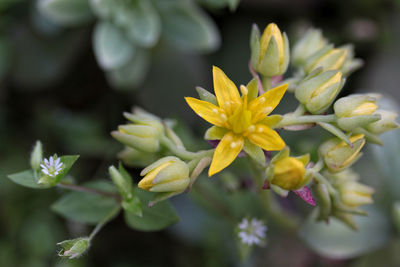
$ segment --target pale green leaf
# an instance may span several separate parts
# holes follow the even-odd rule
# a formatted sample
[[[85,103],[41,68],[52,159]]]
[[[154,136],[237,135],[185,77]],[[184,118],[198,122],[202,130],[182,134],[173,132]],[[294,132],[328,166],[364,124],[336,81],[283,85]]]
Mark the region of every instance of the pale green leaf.
[[[39,0],[38,4],[38,8],[42,15],[43,15],[50,20],[58,24],[65,26],[72,26],[81,24],[87,22],[93,18],[92,13],[89,5],[88,0]]]
[[[154,194],[148,192],[137,188],[135,193],[141,198],[143,215],[140,217],[129,212],[125,212],[125,218],[127,225],[136,230],[145,231],[154,231],[161,230],[179,221],[179,218],[174,208],[168,201],[164,201],[157,204],[150,208],[148,207],[148,203],[152,198]]]
[[[81,223],[96,224],[108,215],[113,210],[117,208],[119,204],[115,198],[98,194],[86,192],[72,192],[65,195],[52,205],[51,209],[55,212],[64,217],[71,220],[81,222]],[[82,186],[109,193],[116,193],[117,191],[111,182],[103,181],[96,181],[83,184]]]
[[[96,26],[94,32],[93,41],[94,51],[98,62],[101,67],[106,70],[116,69],[122,67],[128,63],[131,59],[135,51],[135,47],[127,39],[124,34],[122,30],[113,24],[108,22],[99,22]]]

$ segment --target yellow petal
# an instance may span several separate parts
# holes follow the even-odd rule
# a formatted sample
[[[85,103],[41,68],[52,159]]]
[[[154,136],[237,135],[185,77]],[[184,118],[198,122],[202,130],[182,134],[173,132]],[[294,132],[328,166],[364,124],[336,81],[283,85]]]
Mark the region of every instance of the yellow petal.
[[[220,171],[232,163],[237,156],[243,148],[244,140],[241,135],[236,135],[232,132],[228,132],[222,139],[218,145],[214,153],[211,165],[209,169],[209,177]]]
[[[289,84],[284,84],[270,90],[253,100],[249,104],[249,110],[253,113],[252,122],[254,123],[258,122],[263,119],[274,110],[281,100],[287,89]]]
[[[254,144],[262,148],[262,149],[271,151],[280,150],[284,148],[285,144],[284,142],[277,132],[263,124],[257,124],[255,127],[254,131],[252,132],[248,135],[248,139]]]
[[[197,99],[190,97],[185,97],[185,99],[188,104],[196,113],[198,115],[210,123],[220,127],[225,127],[227,121],[227,117],[222,109],[208,102]]]
[[[228,78],[222,70],[215,66],[213,66],[213,77],[214,89],[219,106],[225,110],[228,116],[234,112],[235,108],[241,104],[241,99],[237,88],[233,82]]]

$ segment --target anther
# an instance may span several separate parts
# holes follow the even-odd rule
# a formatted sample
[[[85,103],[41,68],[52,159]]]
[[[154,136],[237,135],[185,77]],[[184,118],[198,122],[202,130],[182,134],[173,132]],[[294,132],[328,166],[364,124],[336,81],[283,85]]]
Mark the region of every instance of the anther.
[[[224,122],[228,120],[227,116],[224,114],[220,114],[220,117]]]
[[[263,109],[264,114],[265,113],[269,113],[273,110],[272,107],[267,107]]]
[[[240,90],[243,96],[244,95],[248,95],[248,90],[244,85],[240,85]]]
[[[255,131],[255,127],[256,126],[252,125],[248,127],[248,131],[250,132],[254,132]]]

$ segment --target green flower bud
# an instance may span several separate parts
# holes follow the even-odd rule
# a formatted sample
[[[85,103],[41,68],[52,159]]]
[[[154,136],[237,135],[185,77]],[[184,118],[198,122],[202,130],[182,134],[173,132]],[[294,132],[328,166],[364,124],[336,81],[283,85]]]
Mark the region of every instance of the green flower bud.
[[[43,150],[42,145],[40,141],[36,141],[36,143],[33,150],[31,154],[30,161],[31,168],[37,171],[40,169],[40,165],[42,162],[43,154]]]
[[[345,97],[339,99],[335,102],[334,107],[335,114],[338,118],[337,122],[339,127],[344,130],[349,131],[359,127],[362,127],[379,120],[381,116],[378,114],[374,114],[378,107],[376,102],[380,95],[372,94],[356,94]]]
[[[133,123],[118,126],[118,131],[113,131],[111,134],[115,139],[124,144],[128,146],[141,151],[150,152],[157,152],[160,148],[160,144],[159,140],[164,132],[164,127],[161,120],[157,117],[139,108],[135,108],[133,113],[129,113],[125,112],[124,116]]]
[[[128,199],[132,198],[132,179],[128,173],[123,169],[122,165],[120,165],[120,170],[116,170],[118,169],[113,166],[109,166],[109,173],[111,178],[113,182],[117,187],[124,199]]]
[[[340,70],[344,63],[346,58],[347,50],[345,49],[335,48],[334,49],[332,45],[328,45],[321,49],[307,58],[304,65],[304,69],[306,73],[310,73],[317,68],[322,67],[324,71],[333,70]]]
[[[396,201],[393,205],[392,210],[393,221],[398,233],[400,233],[400,201]]]
[[[312,28],[308,30],[307,31],[301,39],[294,45],[293,52],[293,63],[296,65],[302,64],[307,58],[327,45],[327,40],[323,37],[322,32],[318,29],[314,29]]]
[[[390,130],[395,129],[399,127],[399,124],[396,122],[397,114],[398,113],[384,110],[378,110],[374,113],[381,115],[381,119],[373,123],[369,124],[365,127],[368,131],[374,134],[378,134],[378,135]]]
[[[345,49],[346,51],[346,58],[344,63],[340,70],[342,70],[341,71],[345,77],[348,77],[349,75],[350,74],[358,69],[363,66],[363,62],[361,59],[355,58],[354,57],[354,49],[353,45],[347,44],[349,45],[344,45],[338,48]]]
[[[65,257],[69,259],[73,259],[77,258],[81,256],[86,252],[90,245],[89,238],[85,237],[82,237],[70,240],[66,240],[59,243],[57,245],[61,246],[61,249],[58,254],[61,257]]]
[[[251,52],[251,60],[252,66],[255,70],[263,75],[269,77],[281,75],[286,72],[289,61],[289,44],[288,39],[285,33],[282,34],[280,30],[276,24],[270,23],[265,29],[262,35],[260,37],[260,31],[256,25],[253,26],[250,42]]]
[[[341,200],[344,205],[351,207],[357,207],[362,205],[369,204],[373,203],[371,196],[374,192],[374,189],[366,185],[359,183],[355,181],[348,181],[344,183],[342,183],[339,187],[339,191]]]
[[[342,73],[338,71],[334,70],[332,71],[327,71],[306,77],[299,85],[296,90],[295,93],[296,98],[303,104],[304,104],[308,111],[314,114],[319,114],[323,112],[328,109],[331,104],[334,100],[340,91],[344,83],[342,79]]]
[[[145,190],[153,192],[169,192],[184,191],[190,183],[189,172],[189,168],[187,164],[183,161],[176,157],[171,156],[167,157],[164,157],[145,168],[141,173],[141,176],[146,176],[139,182],[138,187]]]
[[[322,156],[327,167],[331,172],[338,172],[344,169],[349,167],[359,159],[361,155],[360,152],[366,141],[363,134],[358,134],[350,137],[349,139],[353,146],[352,148],[346,143],[338,138],[333,138],[323,143],[320,147],[319,152],[321,156]]]
[[[148,152],[141,151],[130,147],[125,147],[124,149],[117,154],[118,159],[122,160],[125,165],[132,167],[144,167],[150,164],[156,160],[158,159],[158,158],[157,154]]]

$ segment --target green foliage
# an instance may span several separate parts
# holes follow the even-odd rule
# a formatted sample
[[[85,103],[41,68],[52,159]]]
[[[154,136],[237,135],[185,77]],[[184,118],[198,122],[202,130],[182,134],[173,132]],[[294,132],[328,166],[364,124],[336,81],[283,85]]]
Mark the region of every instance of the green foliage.
[[[92,13],[89,5],[88,0],[39,0],[38,5],[40,12],[49,19],[60,25],[67,26],[72,26],[79,25],[83,23],[87,22],[92,19]]]
[[[386,243],[390,236],[389,231],[389,225],[387,220],[382,213],[375,209],[370,208],[368,209],[369,215],[368,217],[355,217],[359,227],[358,231],[354,231],[335,218],[329,220],[329,223],[323,222],[315,222],[313,216],[310,216],[299,232],[300,236],[312,249],[320,254],[330,258],[343,259],[353,258],[383,246]]]
[[[120,28],[113,24],[108,22],[99,22],[96,26],[94,32],[93,41],[94,51],[97,58],[98,62],[102,68],[106,70],[119,68],[127,64],[134,54],[135,52],[135,48],[128,40],[125,36]]]
[[[95,224],[99,222],[113,210],[117,208],[119,204],[115,198],[94,193],[82,192],[71,192],[62,197],[50,207],[52,210],[67,219],[90,224]],[[90,182],[83,185],[83,186],[109,193],[116,193],[117,191],[115,187],[109,182],[98,180],[100,181]]]
[[[220,44],[220,39],[218,31],[212,20],[202,11],[194,5],[174,4],[168,5],[157,2],[160,9],[161,20],[163,27],[163,33],[167,39],[183,49],[191,51],[208,51],[216,49]]]
[[[142,209],[143,213],[142,218],[136,215],[125,210],[125,220],[128,225],[132,228],[136,230],[145,231],[154,231],[161,230],[179,221],[179,218],[174,208],[168,201],[164,201],[157,204],[150,208],[147,204],[152,198],[153,194],[152,193],[136,188],[135,193],[140,197],[142,204]]]
[[[38,180],[35,177],[34,171],[32,170],[28,170],[17,173],[6,176],[13,182],[22,186],[37,189],[45,189],[51,187],[48,185],[42,185],[37,183]]]

